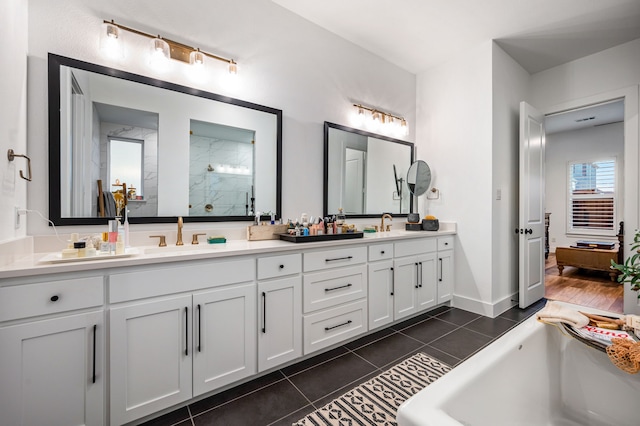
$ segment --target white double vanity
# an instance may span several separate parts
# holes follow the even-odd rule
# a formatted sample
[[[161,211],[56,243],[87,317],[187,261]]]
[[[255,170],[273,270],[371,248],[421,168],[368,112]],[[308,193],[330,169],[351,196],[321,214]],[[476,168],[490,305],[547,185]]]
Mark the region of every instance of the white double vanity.
[[[138,255],[116,259],[61,263],[41,263],[41,252],[0,268],[0,346],[7,355],[0,358],[0,411],[5,425],[125,424],[166,409],[214,393],[268,371],[335,346],[403,318],[409,317],[451,300],[453,287],[454,226],[435,232],[396,231],[367,234],[361,239],[295,244],[277,240],[257,241],[230,240],[226,244],[140,249]]]

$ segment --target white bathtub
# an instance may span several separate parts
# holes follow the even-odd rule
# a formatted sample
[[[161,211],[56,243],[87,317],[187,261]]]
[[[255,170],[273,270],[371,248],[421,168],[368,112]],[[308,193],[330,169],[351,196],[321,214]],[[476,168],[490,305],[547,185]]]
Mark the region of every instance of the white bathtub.
[[[533,316],[408,400],[399,408],[397,418],[399,426],[422,426],[485,425],[489,426],[543,425],[566,426],[588,425],[597,426],[640,426],[640,374],[630,375],[614,367],[605,354],[561,334],[557,328],[537,322]]]

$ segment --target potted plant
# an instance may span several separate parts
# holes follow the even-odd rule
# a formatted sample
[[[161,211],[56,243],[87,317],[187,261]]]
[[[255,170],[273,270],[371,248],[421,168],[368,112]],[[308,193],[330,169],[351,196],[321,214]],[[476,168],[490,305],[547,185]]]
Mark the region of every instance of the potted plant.
[[[611,260],[611,267],[621,272],[621,273],[618,277],[618,282],[622,283],[629,282],[631,290],[638,292],[638,297],[640,300],[640,230],[636,230],[631,248],[631,255],[627,258],[623,264],[619,264]]]

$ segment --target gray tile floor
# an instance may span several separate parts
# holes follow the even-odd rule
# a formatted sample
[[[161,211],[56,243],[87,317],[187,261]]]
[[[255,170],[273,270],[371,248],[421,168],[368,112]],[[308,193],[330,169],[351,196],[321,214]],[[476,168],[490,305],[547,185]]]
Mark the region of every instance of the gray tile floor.
[[[454,308],[441,307],[406,321],[368,335],[327,352],[286,367],[254,380],[192,404],[145,423],[144,426],[288,426],[352,388],[375,376],[401,360],[419,352],[425,353],[454,367],[490,343],[544,306],[544,299],[524,310],[515,307],[493,319]]]

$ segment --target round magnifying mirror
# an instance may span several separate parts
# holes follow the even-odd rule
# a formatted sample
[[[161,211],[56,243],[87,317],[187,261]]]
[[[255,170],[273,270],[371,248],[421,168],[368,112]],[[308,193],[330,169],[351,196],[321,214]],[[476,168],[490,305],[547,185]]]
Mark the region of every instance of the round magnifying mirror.
[[[425,193],[429,188],[431,181],[431,172],[429,167],[426,162],[422,160],[418,160],[411,165],[407,173],[407,184],[410,191],[413,195],[419,196]]]

